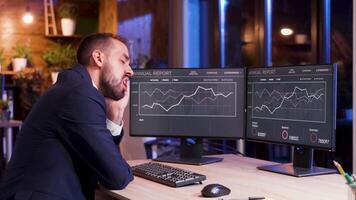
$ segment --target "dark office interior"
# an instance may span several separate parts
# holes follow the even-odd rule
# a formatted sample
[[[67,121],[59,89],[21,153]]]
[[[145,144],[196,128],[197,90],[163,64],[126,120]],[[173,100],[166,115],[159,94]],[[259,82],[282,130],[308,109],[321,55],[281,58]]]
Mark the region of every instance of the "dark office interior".
[[[31,108],[37,101],[54,83],[53,73],[66,69],[76,63],[75,54],[78,44],[85,35],[98,32],[110,32],[128,38],[131,68],[135,70],[175,69],[179,68],[190,69],[226,69],[243,68],[247,70],[260,68],[287,67],[330,64],[337,64],[337,78],[335,124],[336,130],[334,134],[335,149],[314,148],[313,165],[328,168],[335,168],[333,160],[338,161],[347,173],[353,173],[354,158],[353,153],[353,59],[356,55],[353,51],[353,40],[355,35],[353,25],[353,0],[300,0],[296,1],[284,0],[77,0],[1,0],[0,5],[0,56],[2,100],[0,106],[2,110],[0,123],[2,128],[0,146],[0,181],[10,157],[9,146],[16,145],[16,137]],[[127,130],[120,148],[123,157],[128,160],[156,158],[179,154],[182,146],[180,142],[185,140],[189,145],[198,141],[202,143],[204,155],[232,154],[281,163],[292,162],[294,149],[300,146],[279,142],[259,141],[254,139],[211,137],[201,138],[189,137],[188,133],[182,137],[169,137],[169,135],[152,134],[145,138],[139,133],[133,137]],[[67,4],[71,5],[69,13],[75,16],[74,31],[66,34],[61,21],[63,6]],[[28,62],[21,67],[15,66],[15,59],[20,53]],[[124,128],[130,130],[130,116],[126,112]],[[97,199],[107,199],[111,198],[98,196]],[[25,19],[24,14],[32,15]]]

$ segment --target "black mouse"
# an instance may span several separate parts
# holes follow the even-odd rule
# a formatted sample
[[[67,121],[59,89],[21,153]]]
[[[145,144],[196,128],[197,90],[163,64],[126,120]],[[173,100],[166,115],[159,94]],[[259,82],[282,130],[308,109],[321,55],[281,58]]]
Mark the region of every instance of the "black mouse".
[[[228,188],[222,185],[218,184],[209,184],[204,187],[201,192],[203,197],[218,197],[230,194],[231,190]]]

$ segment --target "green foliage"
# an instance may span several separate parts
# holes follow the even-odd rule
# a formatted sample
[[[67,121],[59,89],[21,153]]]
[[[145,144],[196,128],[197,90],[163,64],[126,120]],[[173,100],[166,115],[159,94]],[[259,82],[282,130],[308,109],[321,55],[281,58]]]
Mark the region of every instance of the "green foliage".
[[[4,110],[8,109],[9,105],[9,102],[6,100],[0,100],[0,110]]]
[[[5,61],[4,50],[2,47],[0,50],[0,66],[4,66],[3,65]]]
[[[69,68],[70,67],[74,64],[76,63],[76,49],[71,45],[70,44],[66,45],[56,44],[53,48],[46,50],[43,54],[43,58],[46,63],[48,68],[53,71],[58,71]]]
[[[14,58],[26,58],[30,63],[32,59],[32,54],[30,49],[28,45],[26,45],[18,43],[13,49],[15,53]]]
[[[32,67],[32,68],[27,67],[22,70],[14,74],[12,77],[17,89],[19,89],[18,92],[19,103],[17,104],[19,112],[17,114],[20,119],[24,119],[30,111],[33,106],[46,89],[45,74],[43,70],[39,68]]]
[[[74,19],[76,18],[78,13],[78,9],[76,5],[71,3],[64,3],[60,5],[58,9],[58,16],[61,18],[69,18]]]
[[[9,102],[6,100],[0,100],[0,121],[6,121],[10,120],[10,117],[11,113],[9,109]]]

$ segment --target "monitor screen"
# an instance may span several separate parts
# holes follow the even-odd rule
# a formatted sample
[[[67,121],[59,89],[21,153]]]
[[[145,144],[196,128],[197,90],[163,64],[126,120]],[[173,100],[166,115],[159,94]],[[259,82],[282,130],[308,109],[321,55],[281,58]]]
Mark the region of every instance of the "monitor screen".
[[[314,148],[329,150],[334,150],[335,146],[336,114],[336,66],[330,65],[315,65],[311,66],[300,66],[280,67],[258,68],[248,70],[247,99],[247,112],[246,139],[258,141],[287,144],[295,146],[293,150],[293,159],[292,163],[270,165],[257,167],[258,169],[299,177],[335,173],[337,170],[314,166],[313,157]]]
[[[323,149],[333,150],[335,146],[336,97],[336,69],[331,65],[314,65],[312,66],[298,66],[282,67],[256,68],[248,70],[247,103],[247,115],[246,138],[254,140],[295,145],[306,146]]]
[[[131,80],[130,109],[130,136],[154,136],[177,137],[232,138],[241,138],[244,136],[245,84],[245,72],[244,68],[230,68],[226,69],[216,68],[185,69],[179,68],[174,69],[143,69],[134,71],[134,75]]]

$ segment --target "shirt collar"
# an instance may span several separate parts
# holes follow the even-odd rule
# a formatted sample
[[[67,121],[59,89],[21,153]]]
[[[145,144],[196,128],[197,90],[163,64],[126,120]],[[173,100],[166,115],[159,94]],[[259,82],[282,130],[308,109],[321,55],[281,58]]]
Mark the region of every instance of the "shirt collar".
[[[92,83],[93,85],[97,90],[98,88],[94,82],[93,80]]]

